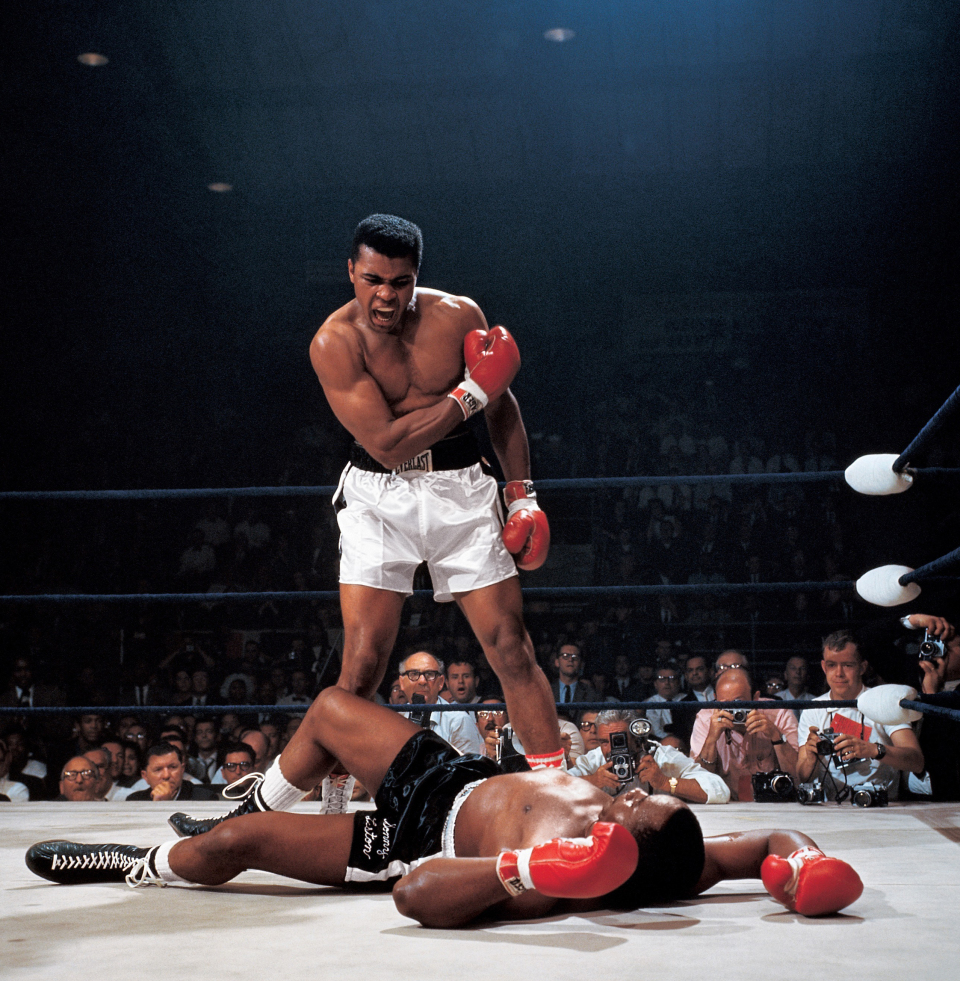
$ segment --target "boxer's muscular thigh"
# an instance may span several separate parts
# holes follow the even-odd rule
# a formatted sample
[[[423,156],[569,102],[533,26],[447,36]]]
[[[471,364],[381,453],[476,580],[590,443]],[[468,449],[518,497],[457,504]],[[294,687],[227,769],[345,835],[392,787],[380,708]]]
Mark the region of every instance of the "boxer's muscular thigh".
[[[372,794],[376,793],[390,765],[405,743],[420,727],[392,710],[335,687],[323,689],[315,699],[302,726],[297,731],[298,737],[302,731],[321,749],[335,756],[363,785]]]

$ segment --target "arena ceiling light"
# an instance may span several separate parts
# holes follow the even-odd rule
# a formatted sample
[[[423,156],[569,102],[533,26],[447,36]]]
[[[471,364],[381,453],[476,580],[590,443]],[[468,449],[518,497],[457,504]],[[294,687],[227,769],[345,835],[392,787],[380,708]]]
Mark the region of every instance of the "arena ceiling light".
[[[544,32],[544,37],[552,42],[561,43],[569,40],[576,36],[573,30],[558,27],[550,29]]]
[[[82,64],[91,67],[99,67],[108,64],[109,60],[107,57],[99,53],[91,52],[86,52],[79,55],[76,59]]]
[[[224,182],[214,182],[207,185],[208,189],[213,192],[220,193],[226,193],[232,191],[234,185]]]

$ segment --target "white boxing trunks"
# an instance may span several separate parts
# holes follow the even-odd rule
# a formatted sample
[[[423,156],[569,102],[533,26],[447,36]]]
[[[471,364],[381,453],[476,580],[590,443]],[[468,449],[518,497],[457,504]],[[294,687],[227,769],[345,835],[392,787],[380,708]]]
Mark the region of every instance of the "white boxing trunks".
[[[335,501],[341,535],[340,581],[411,595],[415,570],[425,560],[428,564],[436,602],[450,602],[455,594],[466,593],[517,575],[515,562],[501,540],[502,525],[497,483],[476,464],[462,469],[426,471],[412,469],[401,472],[377,473],[348,464],[342,475]]]

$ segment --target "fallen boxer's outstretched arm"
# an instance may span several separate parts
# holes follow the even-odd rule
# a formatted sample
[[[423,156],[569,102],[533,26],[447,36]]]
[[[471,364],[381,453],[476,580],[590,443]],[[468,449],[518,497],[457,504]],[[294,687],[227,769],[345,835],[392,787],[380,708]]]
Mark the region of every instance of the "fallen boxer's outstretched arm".
[[[695,892],[700,893],[720,881],[727,879],[760,878],[771,897],[789,909],[808,916],[816,916],[839,911],[857,900],[863,892],[863,885],[855,870],[847,863],[839,859],[825,855],[811,838],[797,831],[778,830],[737,833],[705,839],[705,866]]]
[[[506,891],[497,874],[497,857],[479,858],[437,858],[423,864],[398,881],[393,889],[393,899],[400,913],[418,921],[424,926],[438,928],[455,928],[466,924],[495,907],[497,917],[505,919],[535,918],[546,914],[558,900],[533,891],[512,898]]]

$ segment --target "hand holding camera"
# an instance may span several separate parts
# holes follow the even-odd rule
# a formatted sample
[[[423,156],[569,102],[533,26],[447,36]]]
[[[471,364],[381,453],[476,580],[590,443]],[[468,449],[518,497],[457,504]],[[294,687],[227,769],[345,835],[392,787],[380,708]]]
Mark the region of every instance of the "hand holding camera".
[[[612,763],[608,761],[593,774],[585,778],[591,783],[598,788],[614,796],[620,791],[621,787],[620,782],[613,772]]]
[[[648,783],[654,792],[666,793],[670,791],[670,781],[664,774],[652,755],[643,755],[637,765],[637,776],[641,782]]]
[[[745,729],[748,734],[756,736],[763,736],[773,742],[783,739],[783,735],[774,723],[769,712],[765,710],[754,709],[748,712],[745,722]],[[755,700],[760,700],[761,696],[759,692],[755,694]]]
[[[833,757],[839,765],[860,762],[874,758],[876,754],[872,743],[849,734],[835,732],[831,729],[826,729],[822,731],[811,729],[811,739],[808,739],[808,745],[813,739],[817,754],[822,757]]]
[[[708,738],[712,738],[715,743],[723,732],[737,731],[744,732],[748,710],[744,709],[729,710],[725,709],[715,709],[711,716],[709,734]]]

